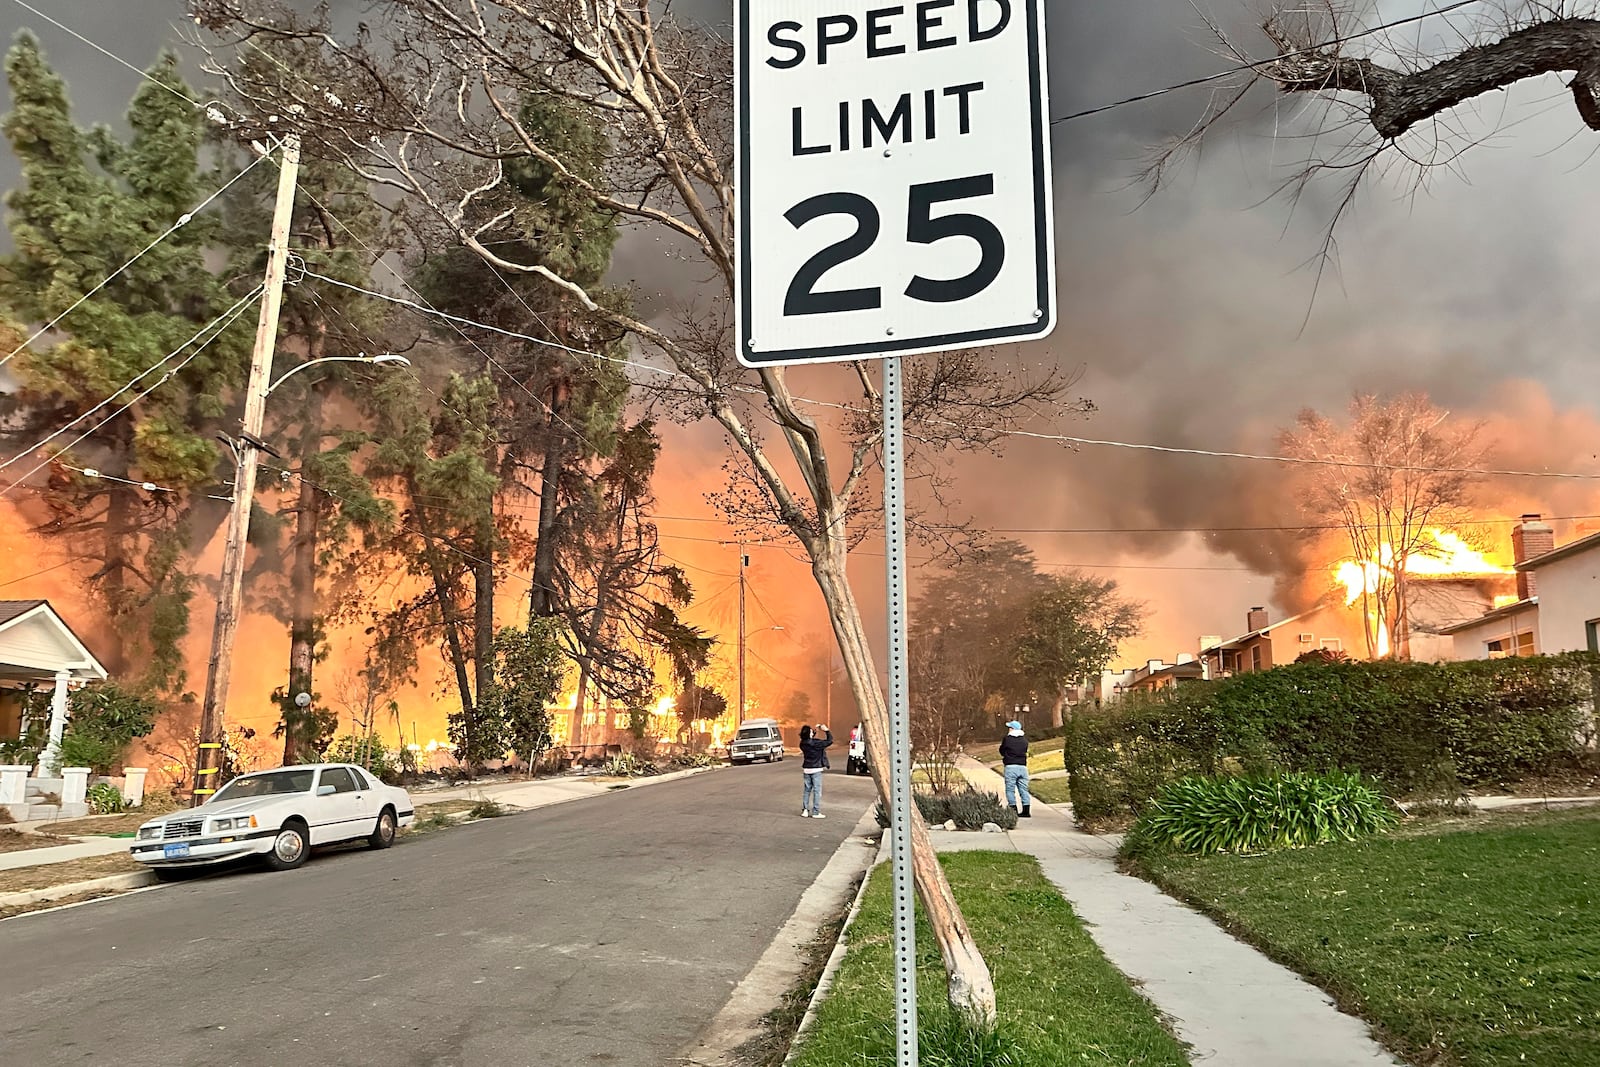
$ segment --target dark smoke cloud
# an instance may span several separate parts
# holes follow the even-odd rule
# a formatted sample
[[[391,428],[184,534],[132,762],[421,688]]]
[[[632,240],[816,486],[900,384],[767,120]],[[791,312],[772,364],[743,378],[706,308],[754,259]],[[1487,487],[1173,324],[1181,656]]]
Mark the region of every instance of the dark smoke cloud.
[[[1524,463],[1593,463],[1593,443],[1568,441],[1600,406],[1600,385],[1592,371],[1599,275],[1592,268],[1594,135],[1583,129],[1555,76],[1508,91],[1456,115],[1465,139],[1490,138],[1451,169],[1433,169],[1419,188],[1414,171],[1395,171],[1369,183],[1339,231],[1338,265],[1317,290],[1304,262],[1315,253],[1339,192],[1334,182],[1316,183],[1295,208],[1270,196],[1310,145],[1283,135],[1310,131],[1323,113],[1313,100],[1277,101],[1263,89],[1191,170],[1146,203],[1129,181],[1152,146],[1187,128],[1205,105],[1208,89],[1189,90],[1054,127],[1060,312],[1056,334],[1025,352],[1026,359],[1085,370],[1081,389],[1101,406],[1095,419],[1065,428],[1086,436],[1225,450],[1271,451],[1273,434],[1304,406],[1338,410],[1353,392],[1423,389],[1452,410],[1486,412],[1540,409],[1525,393],[1559,398],[1541,428],[1506,449]],[[1014,447],[1007,461],[969,464],[963,498],[986,525],[1163,528],[1274,525],[1298,520],[1274,465],[1094,448],[1073,452],[1045,443]],[[1215,70],[1225,64],[1195,9],[1169,0],[1048,1],[1052,111],[1061,115]],[[1278,605],[1294,604],[1306,563],[1294,539],[1262,534],[1128,535],[1026,537],[1045,560],[1251,569],[1278,579]],[[1111,571],[1159,608],[1154,640],[1186,648],[1195,632],[1230,630],[1267,588],[1238,571]],[[49,10],[144,66],[185,18],[178,0],[57,0]],[[39,30],[87,119],[115,120],[133,89],[136,77],[47,26]],[[683,271],[651,234],[621,248],[618,268],[653,293],[676,294]],[[1203,6],[1247,49],[1265,47],[1246,0],[1212,0]],[[676,12],[727,26],[727,0],[678,0]],[[707,485],[722,457],[714,434],[689,433]],[[1504,506],[1540,498],[1540,487],[1521,483],[1503,488]],[[0,5],[0,28],[13,29],[32,16]],[[1386,19],[1422,10],[1415,1],[1380,5]],[[1519,422],[1501,418],[1494,432],[1515,435]]]

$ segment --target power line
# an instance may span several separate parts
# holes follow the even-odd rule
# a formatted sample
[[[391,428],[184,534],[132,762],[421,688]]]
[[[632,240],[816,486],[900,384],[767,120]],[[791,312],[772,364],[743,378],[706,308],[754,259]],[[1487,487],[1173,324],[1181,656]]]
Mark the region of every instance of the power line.
[[[1319,54],[1330,48],[1388,30],[1419,22],[1431,17],[1444,15],[1478,2],[1480,0],[1459,0],[1452,4],[1416,15],[1381,24],[1309,47],[1285,52],[1271,58],[1245,63],[1208,75],[1191,79],[1051,119],[1051,126],[1103,113],[1123,106],[1148,100],[1186,89],[1217,82],[1237,74],[1252,71],[1295,57]]]
[[[181,92],[174,87],[156,79],[130,62],[69,26],[48,15],[23,0],[12,0],[19,6],[65,32],[148,81],[198,108],[204,108],[201,103]]]
[[[255,293],[239,302],[205,327],[181,347],[187,347],[213,326],[218,327],[186,357],[168,370],[159,379],[102,420],[79,435],[53,455],[44,459],[18,478],[9,486],[0,490],[0,498],[8,495],[11,490],[54,461],[57,456],[68,451],[129,409],[168,381],[185,366],[196,358],[233,323],[260,294],[260,286]],[[63,432],[58,430],[39,444],[25,450],[6,464],[38,450]],[[113,398],[132,385],[128,384],[113,394]]]
[[[59,324],[66,317],[185,225],[245,176],[265,157],[259,155],[235,176],[191,210],[183,214],[166,230],[125,263],[110,274],[4,356],[0,358],[0,366],[3,366],[36,340]]]

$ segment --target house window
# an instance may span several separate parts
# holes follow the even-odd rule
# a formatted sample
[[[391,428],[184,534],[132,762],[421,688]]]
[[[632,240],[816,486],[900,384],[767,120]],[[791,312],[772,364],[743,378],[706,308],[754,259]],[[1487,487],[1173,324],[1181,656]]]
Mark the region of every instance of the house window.
[[[1312,633],[1300,633],[1298,636],[1298,644],[1305,646],[1309,646],[1316,643],[1316,636]]]
[[[1251,671],[1260,671],[1262,668],[1261,646],[1257,645],[1251,646]]]
[[[1486,642],[1486,650],[1487,658],[1492,659],[1534,655],[1534,636],[1531,630]]]
[[[1587,647],[1591,653],[1600,653],[1600,619],[1587,621],[1586,625]]]
[[[1320,646],[1323,650],[1333,652],[1338,652],[1342,651],[1342,640],[1337,638],[1326,638],[1321,640]]]

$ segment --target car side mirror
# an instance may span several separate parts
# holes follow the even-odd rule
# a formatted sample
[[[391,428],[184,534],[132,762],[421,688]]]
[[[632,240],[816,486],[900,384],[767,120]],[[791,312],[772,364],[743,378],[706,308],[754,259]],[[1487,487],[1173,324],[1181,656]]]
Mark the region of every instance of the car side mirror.
[[[318,797],[332,795],[337,791],[335,786],[331,784],[325,784],[319,786],[315,792]]]

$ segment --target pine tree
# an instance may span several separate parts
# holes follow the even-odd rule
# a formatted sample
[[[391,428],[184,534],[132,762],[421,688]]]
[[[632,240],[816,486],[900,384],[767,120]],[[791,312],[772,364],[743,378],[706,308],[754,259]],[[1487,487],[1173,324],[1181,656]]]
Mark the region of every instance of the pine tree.
[[[99,564],[89,580],[107,608],[105,658],[113,670],[147,687],[174,690],[184,681],[178,644],[187,629],[192,582],[183,565],[191,490],[213,480],[218,455],[209,435],[229,385],[238,381],[249,340],[248,320],[216,334],[206,328],[237,300],[207,267],[205,256],[217,232],[216,216],[200,214],[150,250],[9,364],[20,386],[14,398],[23,446],[111,401],[45,450],[47,454],[89,431],[52,470],[41,497],[48,514],[39,528]],[[49,66],[35,38],[23,33],[5,58],[12,108],[0,126],[22,166],[22,184],[5,197],[15,252],[0,262],[0,303],[19,338],[63,312],[192,209],[214,186],[215,176],[201,167],[204,117],[179,94],[189,95],[170,52],[152,66],[125,116],[131,135],[124,141],[105,128],[85,131],[74,124],[65,83]],[[138,486],[146,481],[177,492],[149,492]],[[108,477],[85,476],[67,463]]]

